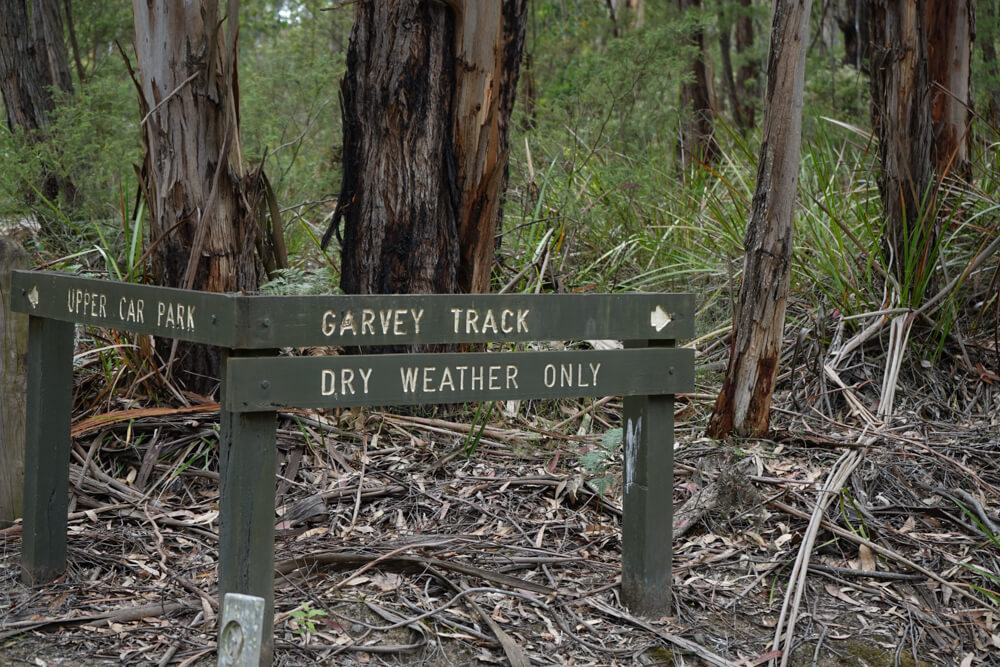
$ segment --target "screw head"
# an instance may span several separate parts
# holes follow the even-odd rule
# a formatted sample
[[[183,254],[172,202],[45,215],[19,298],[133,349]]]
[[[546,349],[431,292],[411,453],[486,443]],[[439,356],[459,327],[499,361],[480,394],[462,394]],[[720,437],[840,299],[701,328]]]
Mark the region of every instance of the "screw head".
[[[270,386],[270,382],[267,380],[261,380],[260,385],[261,389],[267,390]]]

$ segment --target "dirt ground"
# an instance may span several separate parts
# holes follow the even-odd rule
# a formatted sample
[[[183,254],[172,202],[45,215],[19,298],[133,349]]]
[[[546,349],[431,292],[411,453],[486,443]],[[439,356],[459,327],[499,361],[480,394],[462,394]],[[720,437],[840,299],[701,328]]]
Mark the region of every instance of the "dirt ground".
[[[608,433],[620,427],[620,405],[614,400],[500,404],[478,441],[469,436],[475,408],[456,408],[415,416],[373,411],[280,414],[275,600],[276,665],[776,665],[789,652],[791,665],[1000,665],[1000,544],[990,540],[1000,515],[1000,397],[985,378],[962,374],[945,383],[931,376],[903,378],[911,390],[892,424],[871,428],[864,413],[874,400],[864,367],[840,374],[847,388],[829,387],[794,362],[779,384],[772,438],[718,443],[701,438],[715,380],[699,374],[699,392],[677,399],[673,608],[665,618],[640,618],[627,611],[619,596],[621,552],[621,457]],[[216,578],[218,513],[217,416],[209,406],[186,411],[134,412],[87,422],[84,418],[127,406],[102,406],[76,419],[72,462],[68,568],[57,581],[30,589],[20,582],[20,525],[0,532],[0,665],[215,665],[217,633]]]

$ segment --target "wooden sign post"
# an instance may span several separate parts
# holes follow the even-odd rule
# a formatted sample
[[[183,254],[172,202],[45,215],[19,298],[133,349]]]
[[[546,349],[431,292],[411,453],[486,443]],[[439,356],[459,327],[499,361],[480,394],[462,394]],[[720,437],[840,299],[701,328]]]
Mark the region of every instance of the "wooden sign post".
[[[74,322],[216,345],[223,349],[220,427],[220,528],[219,597],[235,592],[265,600],[260,664],[270,664],[273,646],[274,481],[276,410],[287,408],[407,405],[531,398],[623,396],[625,442],[622,586],[623,599],[633,612],[651,616],[670,613],[673,437],[673,395],[694,389],[694,352],[673,347],[674,341],[694,335],[694,297],[686,294],[313,296],[287,297],[227,295],[109,282],[50,272],[12,272],[12,309],[30,314],[27,452],[22,562],[27,582],[50,581],[65,568],[66,525]],[[618,338],[627,342],[625,350],[358,355],[321,357],[276,356],[278,347],[393,345],[577,340]]]

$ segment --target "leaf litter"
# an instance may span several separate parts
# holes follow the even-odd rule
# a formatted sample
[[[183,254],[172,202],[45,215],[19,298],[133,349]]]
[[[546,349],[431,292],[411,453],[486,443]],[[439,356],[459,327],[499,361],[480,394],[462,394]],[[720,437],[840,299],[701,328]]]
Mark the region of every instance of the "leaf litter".
[[[677,397],[674,489],[673,606],[668,617],[648,619],[631,615],[619,597],[621,550],[621,452],[610,432],[621,426],[618,400],[531,402],[494,411],[485,428],[458,407],[411,415],[371,410],[334,413],[294,411],[279,414],[275,564],[275,665],[431,665],[895,665],[1000,664],[1000,537],[1000,486],[997,415],[1000,398],[988,376],[952,366],[914,369],[894,420],[875,419],[877,359],[858,349],[832,373],[796,353],[779,379],[772,438],[717,443],[700,437],[711,406],[713,379],[699,374],[699,393]],[[125,404],[74,420],[67,570],[56,582],[30,588],[20,582],[20,524],[0,530],[1,662],[13,664],[216,664],[218,516],[217,405],[123,411]],[[984,365],[996,352],[967,341],[965,349]]]

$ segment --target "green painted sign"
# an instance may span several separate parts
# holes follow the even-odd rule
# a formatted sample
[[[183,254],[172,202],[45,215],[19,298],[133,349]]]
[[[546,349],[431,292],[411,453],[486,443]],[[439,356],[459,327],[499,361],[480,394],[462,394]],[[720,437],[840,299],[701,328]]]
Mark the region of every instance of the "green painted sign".
[[[661,294],[572,295],[436,295],[275,297],[219,294],[112,282],[52,272],[12,271],[11,309],[31,315],[29,329],[25,487],[22,569],[26,583],[52,580],[65,568],[67,500],[74,328],[77,323],[217,345],[223,348],[219,449],[220,486],[219,593],[251,594],[263,600],[264,617],[259,636],[263,654],[271,654],[273,617],[275,421],[277,409],[451,403],[505,399],[624,395],[624,471],[622,596],[632,611],[660,616],[670,611],[673,394],[694,388],[694,351],[672,347],[673,341],[694,336],[694,296]],[[273,356],[275,348],[436,344],[592,339],[625,340],[625,350],[357,355],[295,357]]]
[[[166,337],[230,347],[235,343],[237,322],[235,299],[229,295],[116,282],[43,271],[14,271],[12,275],[12,309],[34,316],[107,328],[132,331]]]
[[[578,340],[596,339],[675,340],[694,336],[694,295],[680,294],[470,295],[405,295],[253,296],[221,294],[114,282],[51,272],[14,271],[12,281],[14,310],[36,316],[211,344],[232,349],[262,349],[283,347],[399,345],[426,343],[475,343],[501,341]]]
[[[244,347],[398,345],[420,343],[610,339],[682,339],[694,336],[694,295],[660,294],[486,295],[400,295],[273,297],[247,297],[247,338],[240,341]]]
[[[669,348],[644,349],[592,351],[370,355],[315,357],[232,357],[228,362],[225,380],[227,409],[238,411],[261,411],[292,407],[304,408],[451,403],[524,398],[546,398],[619,395],[623,396],[670,394],[691,389],[694,376],[694,350]]]

